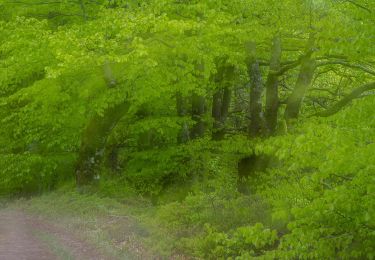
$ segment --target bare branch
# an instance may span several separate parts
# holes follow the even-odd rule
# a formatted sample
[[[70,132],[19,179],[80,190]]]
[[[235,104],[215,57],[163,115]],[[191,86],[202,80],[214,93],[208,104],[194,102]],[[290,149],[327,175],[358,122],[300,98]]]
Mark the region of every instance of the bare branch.
[[[363,71],[374,76],[375,76],[375,71],[363,65],[359,64],[354,64],[341,60],[336,60],[332,61],[326,61],[320,62],[316,65],[318,66],[333,65],[340,65],[351,68],[356,69],[358,69]]]

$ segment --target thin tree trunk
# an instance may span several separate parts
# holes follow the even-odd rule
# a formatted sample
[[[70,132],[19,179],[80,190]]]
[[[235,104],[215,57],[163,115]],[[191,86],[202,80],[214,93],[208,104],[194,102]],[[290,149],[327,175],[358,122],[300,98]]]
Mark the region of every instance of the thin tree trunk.
[[[281,41],[279,36],[275,36],[273,40],[272,50],[270,64],[270,71],[267,78],[266,85],[266,98],[265,115],[266,125],[269,132],[271,135],[275,132],[277,124],[278,116],[279,101],[278,92],[279,76],[275,73],[280,70],[281,54]]]
[[[106,110],[103,115],[95,115],[89,122],[82,135],[81,143],[78,160],[76,166],[76,177],[77,185],[80,186],[91,183],[98,175],[99,177],[100,167],[105,153],[104,152],[108,136],[121,118],[127,113],[129,106],[127,101]]]
[[[212,135],[212,139],[217,140],[219,139],[219,133],[218,133],[222,127],[221,124],[221,111],[222,105],[223,91],[222,89],[218,89],[214,94],[213,97],[212,112],[212,116],[214,120],[213,125]]]

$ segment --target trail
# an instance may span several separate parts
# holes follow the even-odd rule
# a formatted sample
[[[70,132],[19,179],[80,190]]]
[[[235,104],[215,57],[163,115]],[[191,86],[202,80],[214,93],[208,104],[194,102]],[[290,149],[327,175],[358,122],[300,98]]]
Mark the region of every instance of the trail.
[[[0,211],[0,260],[36,260],[75,259],[79,260],[90,259],[104,259],[115,259],[112,257],[107,257],[98,252],[94,247],[83,241],[67,231],[44,221],[38,217],[32,216],[20,210],[4,209]]]

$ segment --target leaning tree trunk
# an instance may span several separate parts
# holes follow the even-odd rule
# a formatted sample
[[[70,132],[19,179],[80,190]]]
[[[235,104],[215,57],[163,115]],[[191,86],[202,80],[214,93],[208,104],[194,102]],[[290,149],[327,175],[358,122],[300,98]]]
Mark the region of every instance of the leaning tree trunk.
[[[265,115],[266,125],[268,130],[270,134],[274,133],[276,129],[278,117],[279,99],[278,95],[279,75],[276,73],[280,70],[281,52],[281,41],[279,36],[275,36],[273,40],[269,72],[266,83],[266,96]]]
[[[287,104],[285,112],[285,118],[287,122],[293,119],[297,119],[299,114],[302,103],[308,88],[310,87],[316,67],[316,63],[314,59],[311,58],[311,55],[306,55],[308,56],[303,57],[301,62],[301,66],[297,81],[295,87],[292,92],[287,101]]]
[[[306,93],[312,82],[313,77],[316,67],[316,62],[312,55],[314,51],[314,46],[315,40],[313,34],[311,34],[306,49],[305,56],[301,60],[301,65],[300,70],[296,84],[291,94],[288,99],[284,117],[287,122],[291,120],[297,119],[299,114],[302,103]]]
[[[128,111],[129,105],[127,101],[106,110],[103,115],[96,115],[90,119],[82,135],[81,144],[78,159],[76,166],[76,181],[78,186],[89,184],[99,175],[100,167],[103,160],[106,143],[109,135],[118,122],[124,115]]]

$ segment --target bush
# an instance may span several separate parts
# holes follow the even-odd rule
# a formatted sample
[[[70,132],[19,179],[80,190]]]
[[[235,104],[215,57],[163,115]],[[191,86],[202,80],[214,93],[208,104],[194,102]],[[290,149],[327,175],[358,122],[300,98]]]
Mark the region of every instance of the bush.
[[[277,246],[278,237],[276,231],[265,228],[262,223],[258,223],[253,226],[245,226],[237,228],[227,233],[221,232],[217,232],[215,229],[208,225],[205,226],[205,233],[200,237],[195,239],[191,242],[195,255],[204,259],[249,259],[249,258],[263,255],[267,251]]]
[[[36,193],[40,193],[44,191],[53,189],[60,181],[74,177],[71,173],[71,158],[67,157],[59,158],[47,158],[40,155],[28,154],[10,154],[0,156],[0,196],[24,195],[28,195]]]

